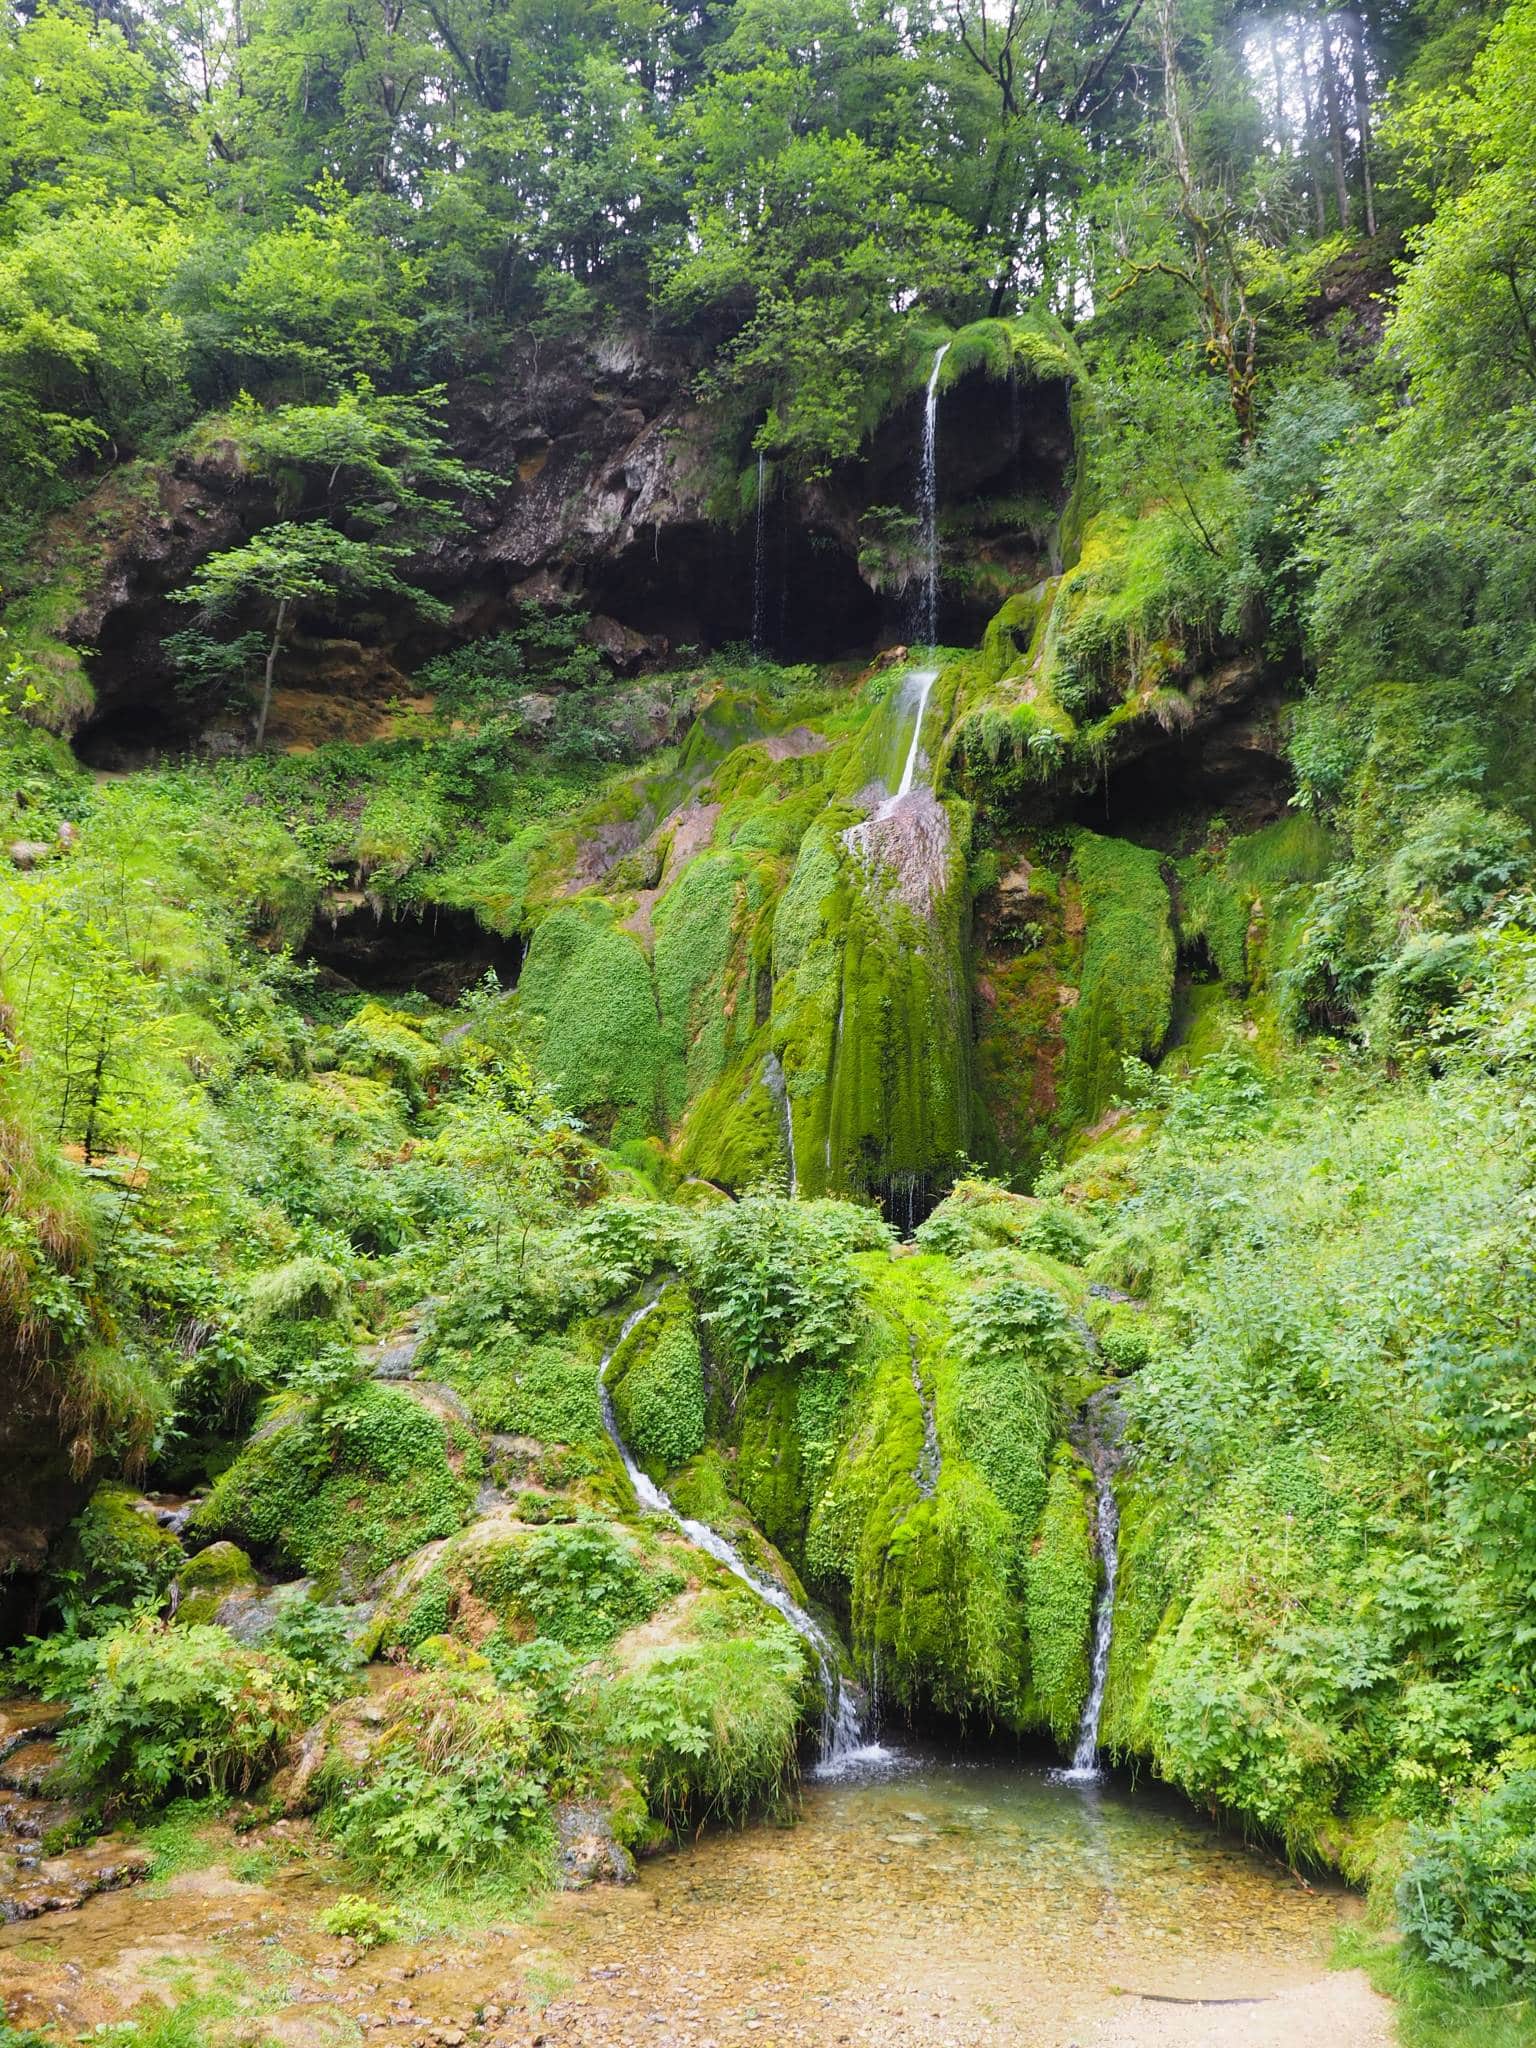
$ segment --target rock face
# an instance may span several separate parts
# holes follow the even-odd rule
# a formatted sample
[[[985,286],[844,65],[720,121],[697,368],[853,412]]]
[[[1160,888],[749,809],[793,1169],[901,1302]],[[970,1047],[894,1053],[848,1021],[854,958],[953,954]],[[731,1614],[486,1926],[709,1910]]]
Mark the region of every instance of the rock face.
[[[555,351],[533,345],[508,359],[496,379],[465,380],[448,391],[447,429],[460,453],[496,480],[492,495],[465,506],[466,527],[412,565],[410,574],[453,606],[452,643],[501,629],[525,602],[573,601],[593,615],[588,636],[620,674],[751,636],[755,615],[767,646],[782,659],[829,659],[905,632],[904,568],[876,543],[885,508],[912,509],[921,426],[920,392],[889,413],[860,459],[810,487],[769,484],[761,526],[738,485],[754,464],[749,446],[730,447],[722,420],[693,397],[698,361],[686,346],[635,335]],[[60,688],[56,723],[76,730],[84,754],[103,765],[133,765],[194,742],[215,751],[248,743],[241,719],[214,724],[176,692],[161,640],[189,620],[174,596],[208,554],[239,543],[277,514],[270,490],[226,440],[186,455],[132,485],[111,478],[61,522],[42,549],[44,563],[69,561],[78,596],[63,638],[82,651],[91,691]],[[1011,389],[972,375],[942,399],[941,507],[967,506],[963,527],[947,540],[941,636],[972,639],[995,606],[999,589],[1042,572],[1044,541],[1016,520],[1020,502],[1059,509],[1068,489],[1072,444],[1064,382]],[[446,637],[386,603],[313,608],[300,616],[285,655],[270,730],[280,744],[372,736],[409,688],[407,677]]]
[[[25,1380],[18,1362],[8,1361],[5,1368],[12,1377],[7,1398],[0,1402],[0,1523],[0,1643],[14,1640],[35,1623],[39,1590],[52,1536],[81,1509],[91,1489],[91,1479],[73,1473],[54,1407],[39,1382]]]

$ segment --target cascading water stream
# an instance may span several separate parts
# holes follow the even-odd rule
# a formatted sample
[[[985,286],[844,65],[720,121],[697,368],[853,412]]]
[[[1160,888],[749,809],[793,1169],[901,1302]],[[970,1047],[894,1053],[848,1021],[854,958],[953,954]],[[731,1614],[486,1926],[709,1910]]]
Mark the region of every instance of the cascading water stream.
[[[929,668],[910,671],[903,683],[901,697],[903,705],[914,696],[912,736],[895,796],[898,801],[908,795],[913,787],[920,756],[920,742],[930,694],[939,673],[938,669]]]
[[[799,1193],[795,1151],[793,1105],[788,1091],[787,1080],[777,1053],[770,1053],[764,1064],[762,1078],[777,1106],[783,1131],[788,1171],[788,1193],[792,1199]]]
[[[1118,1560],[1118,1508],[1113,1481],[1120,1462],[1120,1413],[1112,1388],[1104,1388],[1090,1398],[1085,1410],[1086,1452],[1095,1480],[1095,1546],[1103,1571],[1094,1617],[1090,1683],[1070,1767],[1063,1775],[1069,1779],[1090,1782],[1098,1777],[1098,1735],[1108,1672]]]
[[[761,655],[765,649],[766,627],[766,533],[765,456],[760,450],[757,458],[751,648],[753,655]]]
[[[632,1311],[625,1320],[612,1347],[601,1357],[598,1373],[601,1414],[606,1433],[618,1452],[642,1508],[666,1515],[683,1534],[759,1595],[808,1644],[816,1660],[824,1693],[818,1776],[838,1776],[861,1766],[875,1766],[889,1759],[891,1752],[866,1738],[857,1695],[843,1679],[835,1646],[820,1625],[775,1582],[751,1569],[730,1543],[705,1523],[683,1516],[665,1492],[653,1482],[635,1460],[620,1432],[607,1385],[607,1373],[612,1359],[632,1331],[659,1305],[659,1294]]]
[[[918,496],[919,536],[923,557],[923,578],[917,637],[921,645],[933,647],[937,640],[939,572],[937,449],[938,382],[942,364],[951,344],[946,341],[936,351],[926,392]]]

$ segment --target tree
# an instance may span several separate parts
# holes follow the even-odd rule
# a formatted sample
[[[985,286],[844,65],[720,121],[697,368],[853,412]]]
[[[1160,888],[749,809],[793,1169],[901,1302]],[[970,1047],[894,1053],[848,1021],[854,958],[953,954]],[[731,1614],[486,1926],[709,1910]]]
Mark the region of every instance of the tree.
[[[184,601],[197,604],[205,621],[221,621],[253,608],[262,615],[267,641],[255,743],[264,741],[281,647],[298,607],[342,593],[383,593],[405,600],[420,615],[443,623],[450,615],[448,606],[398,575],[395,567],[424,537],[454,529],[462,520],[448,493],[482,491],[488,481],[447,452],[436,423],[443,395],[435,388],[404,398],[377,395],[366,379],[331,405],[281,407],[268,414],[243,393],[231,415],[231,429],[253,467],[278,477],[294,511],[312,510],[317,516],[273,524],[242,545],[211,556],[184,590]],[[340,532],[332,517],[364,529],[366,539]]]
[[[1254,437],[1259,323],[1250,295],[1247,255],[1242,245],[1241,214],[1234,195],[1218,177],[1208,176],[1196,153],[1181,52],[1182,25],[1173,0],[1154,0],[1153,21],[1162,80],[1159,139],[1165,189],[1148,208],[1145,225],[1151,232],[1151,248],[1131,259],[1126,277],[1111,296],[1116,298],[1151,273],[1172,279],[1194,302],[1208,363],[1223,376],[1242,445],[1248,446]]]
[[[322,520],[304,526],[287,522],[268,528],[243,545],[212,555],[182,593],[186,602],[197,603],[206,619],[221,619],[245,607],[256,607],[265,614],[270,627],[255,734],[257,746],[264,742],[280,649],[296,607],[343,592],[386,592],[407,599],[427,617],[446,622],[450,607],[400,579],[392,566],[408,550],[396,545],[350,539]]]

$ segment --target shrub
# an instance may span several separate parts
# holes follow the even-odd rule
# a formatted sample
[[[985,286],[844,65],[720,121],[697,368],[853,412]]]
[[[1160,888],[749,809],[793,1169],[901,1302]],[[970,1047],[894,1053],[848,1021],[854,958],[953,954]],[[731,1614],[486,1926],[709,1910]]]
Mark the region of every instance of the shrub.
[[[547,1875],[551,1836],[533,1696],[519,1688],[499,1692],[489,1673],[436,1670],[396,1686],[380,1701],[383,1731],[363,1764],[350,1766],[331,1762],[322,1771],[321,1793],[329,1801],[327,1826],[354,1863],[394,1885],[488,1879],[521,1890]]]
[[[367,1950],[399,1940],[401,1932],[400,1921],[388,1909],[360,1894],[343,1894],[333,1906],[318,1914],[318,1925],[322,1931],[339,1938],[351,1939],[360,1949]]]
[[[150,1804],[172,1791],[227,1793],[245,1791],[273,1767],[282,1745],[302,1728],[316,1702],[303,1672],[288,1656],[241,1647],[223,1629],[199,1625],[167,1632],[157,1627],[133,1624],[101,1638],[91,1683],[61,1739],[67,1775],[82,1789],[128,1805]]]
[[[864,1282],[847,1257],[851,1251],[890,1244],[890,1232],[874,1213],[837,1202],[799,1203],[761,1192],[706,1215],[695,1262],[705,1316],[737,1370],[740,1385],[774,1359],[832,1364],[845,1360],[858,1341],[858,1309]]]
[[[1495,1789],[1461,1809],[1448,1824],[1417,1835],[1414,1855],[1397,1885],[1397,1911],[1406,1932],[1437,1963],[1475,1990],[1508,1978],[1524,1984],[1536,1977],[1536,1769],[1512,1771]]]
[[[252,1328],[260,1329],[271,1323],[330,1320],[339,1316],[346,1301],[348,1284],[345,1275],[322,1259],[305,1254],[252,1278],[246,1290],[246,1317]]]
[[[521,1633],[531,1620],[535,1632],[577,1651],[602,1648],[624,1629],[649,1617],[663,1594],[677,1589],[681,1582],[675,1575],[650,1569],[629,1537],[612,1523],[594,1518],[551,1525],[493,1541],[468,1537],[448,1568],[451,1576],[461,1571],[476,1599],[501,1614],[511,1633]]]
[[[787,1627],[773,1626],[754,1636],[684,1646],[660,1655],[642,1670],[622,1677],[612,1689],[610,1738],[631,1752],[653,1813],[670,1827],[714,1818],[733,1822],[784,1793],[795,1776],[800,1719],[806,1705],[809,1677],[800,1642]]]

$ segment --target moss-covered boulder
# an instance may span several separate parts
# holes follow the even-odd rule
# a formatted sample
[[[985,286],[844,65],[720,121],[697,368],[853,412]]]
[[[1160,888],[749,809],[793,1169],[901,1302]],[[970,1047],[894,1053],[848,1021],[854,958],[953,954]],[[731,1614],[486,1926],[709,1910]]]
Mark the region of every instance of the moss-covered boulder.
[[[705,1445],[706,1403],[701,1352],[691,1298],[685,1288],[669,1287],[651,1314],[639,1323],[614,1354],[607,1372],[607,1384],[620,1432],[638,1462],[657,1480],[695,1456]]]
[[[478,1650],[494,1639],[506,1646],[544,1637],[569,1650],[591,1654],[649,1616],[684,1584],[684,1572],[669,1547],[604,1518],[585,1515],[531,1527],[510,1516],[490,1516],[445,1546],[420,1569],[411,1570],[387,1602],[378,1626],[377,1646],[415,1651],[436,1637],[451,1636]]]
[[[359,1591],[380,1573],[427,1542],[456,1532],[470,1511],[483,1459],[470,1429],[392,1386],[372,1382],[323,1407],[294,1406],[256,1433],[193,1516],[189,1528],[204,1540],[228,1539],[271,1566],[308,1575],[324,1590]]]
[[[183,1562],[184,1552],[176,1536],[157,1521],[153,1507],[128,1486],[108,1482],[98,1486],[66,1537],[61,1564],[78,1575],[79,1594],[92,1602],[108,1606],[126,1606],[162,1595]]]
[[[177,1591],[176,1620],[184,1626],[214,1621],[220,1606],[230,1595],[254,1591],[258,1584],[257,1574],[246,1552],[233,1542],[221,1540],[206,1546],[183,1564],[176,1578]]]

